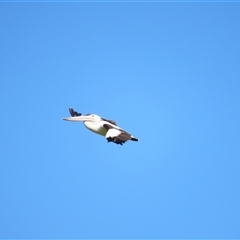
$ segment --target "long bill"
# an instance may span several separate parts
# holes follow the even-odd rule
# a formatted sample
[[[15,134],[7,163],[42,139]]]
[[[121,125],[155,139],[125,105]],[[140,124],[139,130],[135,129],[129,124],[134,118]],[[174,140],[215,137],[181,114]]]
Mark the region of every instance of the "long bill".
[[[95,120],[90,116],[78,116],[74,117],[70,117],[62,118],[62,120],[75,122],[88,121],[94,122],[93,121]]]

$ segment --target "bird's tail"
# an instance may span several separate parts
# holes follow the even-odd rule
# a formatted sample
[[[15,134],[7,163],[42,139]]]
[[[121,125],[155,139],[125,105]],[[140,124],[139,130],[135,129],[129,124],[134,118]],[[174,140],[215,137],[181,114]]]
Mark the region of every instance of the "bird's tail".
[[[132,136],[131,139],[133,141],[140,141],[138,139]]]

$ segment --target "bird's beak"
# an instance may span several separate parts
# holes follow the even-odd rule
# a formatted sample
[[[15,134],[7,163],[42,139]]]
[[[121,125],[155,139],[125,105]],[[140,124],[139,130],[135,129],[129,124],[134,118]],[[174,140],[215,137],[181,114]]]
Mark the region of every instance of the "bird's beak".
[[[89,116],[75,116],[77,117],[72,117],[62,118],[62,120],[70,121],[75,122],[85,121],[89,121],[94,122],[94,121],[93,117]]]

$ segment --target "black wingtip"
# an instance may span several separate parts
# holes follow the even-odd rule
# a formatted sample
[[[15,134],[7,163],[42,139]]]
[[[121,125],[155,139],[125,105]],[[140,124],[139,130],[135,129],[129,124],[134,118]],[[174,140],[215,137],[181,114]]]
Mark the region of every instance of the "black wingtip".
[[[72,117],[76,116],[75,115],[74,110],[73,108],[69,108],[69,111]]]
[[[82,114],[75,111],[74,110],[73,108],[69,108],[69,111],[72,117],[81,116]]]

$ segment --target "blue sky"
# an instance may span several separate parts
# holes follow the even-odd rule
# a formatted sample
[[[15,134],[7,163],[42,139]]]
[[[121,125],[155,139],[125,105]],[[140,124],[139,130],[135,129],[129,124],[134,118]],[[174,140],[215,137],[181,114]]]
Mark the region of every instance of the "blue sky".
[[[240,3],[191,3],[187,2],[129,3],[104,2],[52,3],[2,3],[0,5],[0,66],[1,114],[0,189],[1,193],[0,238],[240,238],[240,174],[240,44]],[[115,120],[120,126],[138,138],[141,142],[128,142],[122,146],[107,142],[105,138],[92,133],[81,124],[62,121],[62,117],[69,117],[68,107],[73,107],[81,113],[94,113],[106,118]]]

